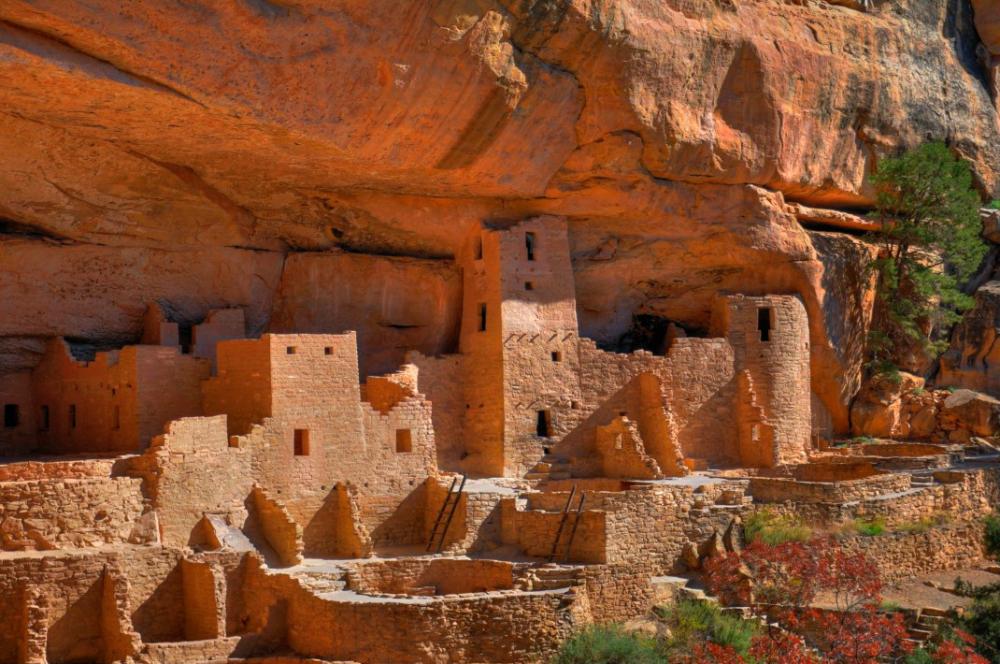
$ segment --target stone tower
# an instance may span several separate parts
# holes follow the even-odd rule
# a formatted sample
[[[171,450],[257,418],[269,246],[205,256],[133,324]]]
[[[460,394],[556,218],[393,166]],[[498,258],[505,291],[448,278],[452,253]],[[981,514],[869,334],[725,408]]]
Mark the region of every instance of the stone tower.
[[[811,383],[808,315],[800,298],[792,295],[749,296],[727,295],[718,298],[713,317],[713,335],[727,338],[733,348],[737,381],[737,420],[739,428],[739,451],[742,465],[750,467],[771,467],[782,464],[804,462],[811,437]]]
[[[469,234],[460,257],[464,287],[460,350],[466,359],[464,436],[468,455],[465,466],[471,472],[487,475],[520,475],[538,461],[548,450],[548,443],[566,431],[579,389],[578,335],[574,284],[565,220],[551,217],[539,217],[501,228],[481,227]]]

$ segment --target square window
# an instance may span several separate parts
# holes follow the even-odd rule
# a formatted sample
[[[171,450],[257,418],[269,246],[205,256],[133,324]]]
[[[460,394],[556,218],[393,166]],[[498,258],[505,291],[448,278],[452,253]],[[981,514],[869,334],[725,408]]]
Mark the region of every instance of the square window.
[[[333,355],[333,348],[331,347],[325,347],[324,350],[324,354],[328,356]]]
[[[308,456],[310,452],[310,441],[309,430],[301,429],[294,429],[294,454],[297,456]]]
[[[4,428],[14,428],[18,427],[20,423],[19,412],[19,406],[16,404],[4,404]]]
[[[524,290],[527,291],[531,291],[535,288],[532,281],[527,281],[525,282],[524,283]]]
[[[291,355],[292,355],[296,354],[297,350],[298,349],[294,346],[290,346],[286,347],[286,354]]]
[[[410,429],[397,429],[395,433],[396,443],[396,453],[407,453],[412,451],[412,435]]]
[[[561,362],[562,360],[562,355],[560,351],[552,351],[551,354],[551,358],[553,362]]]

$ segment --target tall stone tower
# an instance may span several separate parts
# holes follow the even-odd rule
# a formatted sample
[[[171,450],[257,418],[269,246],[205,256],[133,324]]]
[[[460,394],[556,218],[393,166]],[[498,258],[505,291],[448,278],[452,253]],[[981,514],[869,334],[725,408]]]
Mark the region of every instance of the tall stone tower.
[[[466,360],[464,433],[467,453],[466,469],[477,474],[514,476],[522,474],[546,453],[549,442],[567,431],[579,391],[578,333],[574,283],[565,220],[552,217],[539,217],[501,228],[479,227],[467,237],[460,258],[464,287],[460,350]]]
[[[739,450],[742,464],[749,467],[771,467],[782,464],[804,462],[811,437],[811,383],[808,315],[800,298],[793,295],[775,295],[761,296],[727,295],[718,298],[713,315],[712,335],[726,337],[734,350],[737,385],[737,420],[739,428]]]

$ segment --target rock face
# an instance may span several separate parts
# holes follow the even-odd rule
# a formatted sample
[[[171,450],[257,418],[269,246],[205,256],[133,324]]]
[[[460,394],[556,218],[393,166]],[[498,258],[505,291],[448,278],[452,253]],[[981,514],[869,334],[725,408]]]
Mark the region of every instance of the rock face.
[[[1000,395],[1000,350],[997,346],[997,331],[1000,327],[1000,281],[990,281],[976,291],[976,305],[967,312],[953,333],[951,347],[941,356],[938,382],[942,385],[960,387]]]
[[[1000,192],[1000,128],[979,38],[996,48],[990,2],[934,3],[900,0],[864,12],[830,3],[628,0],[623,2],[468,0],[350,2],[160,2],[113,12],[97,3],[11,0],[0,5],[0,192],[0,372],[32,366],[45,338],[59,333],[88,340],[134,340],[145,303],[160,299],[193,320],[218,306],[243,305],[253,329],[359,330],[364,371],[390,368],[403,344],[429,352],[455,349],[454,280],[434,259],[452,258],[469,224],[551,214],[568,219],[581,333],[608,344],[627,332],[636,313],[662,316],[695,331],[707,327],[712,299],[719,291],[799,294],[810,316],[814,411],[832,429],[848,429],[847,404],[856,389],[869,297],[863,269],[866,250],[850,236],[805,231],[786,199],[815,208],[864,207],[872,198],[864,178],[881,155],[925,140],[945,138],[972,163],[984,191]],[[367,268],[330,249],[369,254],[377,278],[361,300],[355,300]]]
[[[868,381],[851,407],[852,430],[855,435],[879,438],[896,438],[904,440],[928,440],[938,443],[967,443],[974,437],[994,437],[1000,422],[1000,401],[986,394],[966,389],[950,390],[925,390],[924,379],[902,372],[896,379],[884,378]]]

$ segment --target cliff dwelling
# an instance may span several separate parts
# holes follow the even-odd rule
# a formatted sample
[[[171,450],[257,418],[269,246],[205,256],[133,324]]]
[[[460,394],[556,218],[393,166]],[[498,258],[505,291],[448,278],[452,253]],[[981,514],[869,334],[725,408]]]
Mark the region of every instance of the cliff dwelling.
[[[792,523],[849,554],[862,556],[900,598],[899,625],[915,647],[933,647],[927,616],[959,620],[959,591],[928,595],[933,574],[1000,580],[988,532],[1000,504],[999,212],[1000,116],[996,86],[1000,17],[985,0],[908,14],[879,1],[609,3],[399,2],[169,2],[124,8],[65,0],[0,4],[0,664],[545,663],[594,627],[664,635],[664,616],[684,602],[727,603],[724,592],[705,597],[714,561],[754,550],[754,524]],[[938,140],[969,168],[984,256],[963,287],[970,303],[947,324],[915,323],[937,350],[912,349],[892,372],[877,372],[870,357],[881,294],[870,266],[887,255],[877,240],[902,222],[881,218],[872,178],[881,160]],[[770,617],[738,603],[733,611],[767,626]]]

